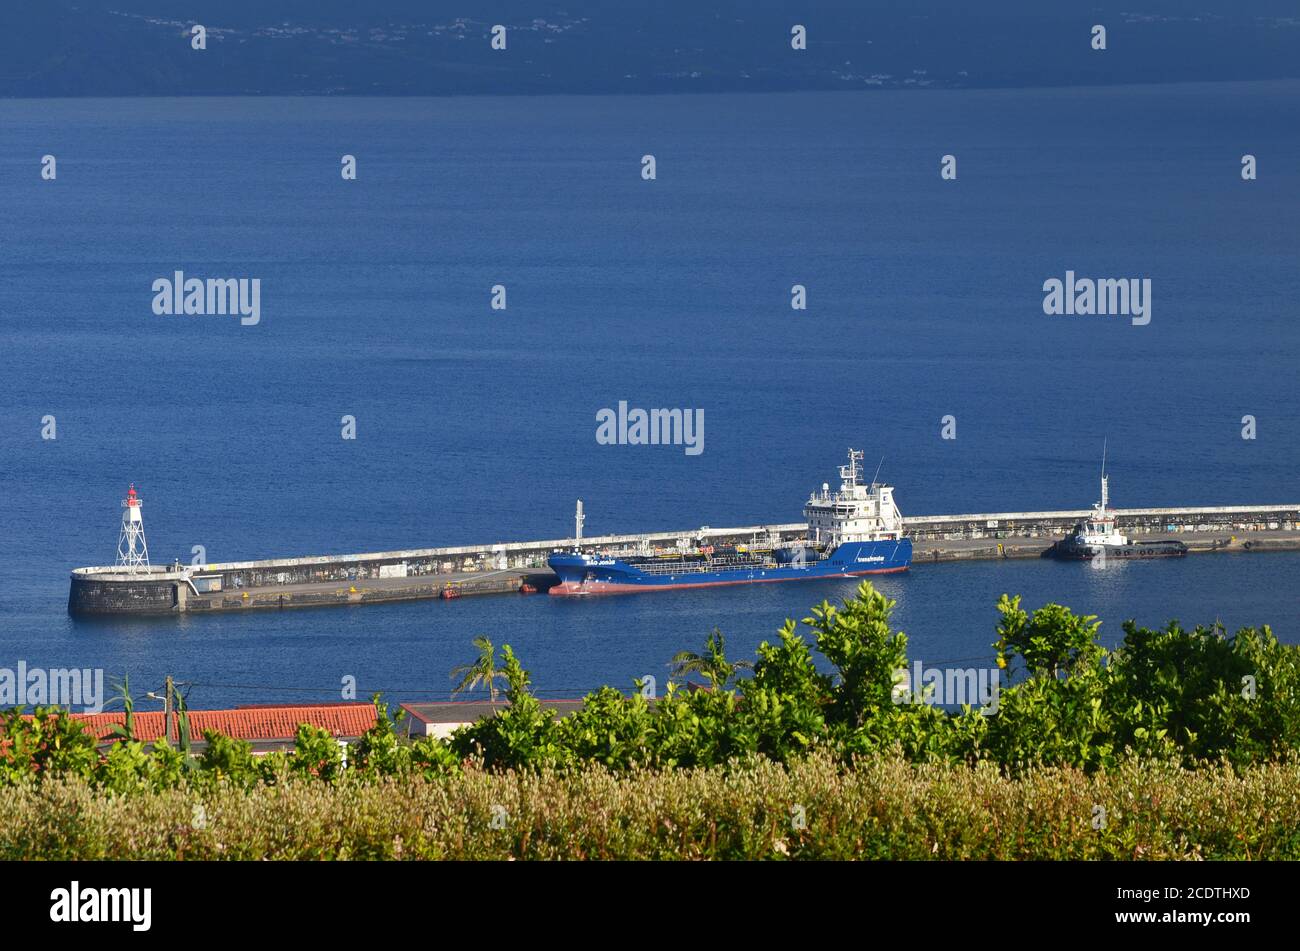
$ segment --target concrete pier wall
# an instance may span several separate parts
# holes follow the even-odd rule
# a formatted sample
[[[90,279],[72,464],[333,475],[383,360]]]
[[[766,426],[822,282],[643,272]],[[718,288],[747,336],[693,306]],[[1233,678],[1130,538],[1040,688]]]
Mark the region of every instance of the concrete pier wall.
[[[1173,534],[1221,531],[1290,531],[1300,528],[1300,504],[1285,506],[1236,506],[1165,508],[1111,509],[1117,517],[1119,530],[1131,536],[1150,533]],[[1059,537],[1065,535],[1076,523],[1093,515],[1090,509],[1017,513],[997,513],[910,517],[904,519],[906,534],[914,539],[943,539],[1021,537]]]
[[[298,558],[211,564],[204,573],[221,575],[223,588],[366,580],[381,577],[417,577],[468,571],[545,569],[547,557],[555,550],[571,550],[578,541],[572,537],[545,540],[348,555],[325,555]],[[1130,534],[1232,531],[1293,530],[1300,526],[1300,503],[1294,506],[1254,506],[1115,510],[1120,530]],[[1000,538],[1048,538],[1064,536],[1077,522],[1091,515],[1090,509],[1049,512],[971,514],[904,518],[906,534],[914,540]],[[808,528],[803,522],[726,528],[710,528],[664,532],[594,536],[581,539],[582,549],[616,555],[661,551],[697,544],[733,544],[760,545],[803,538]]]
[[[573,549],[575,538],[354,554],[326,555],[150,569],[148,573],[126,574],[114,568],[85,568],[72,571],[68,612],[75,614],[151,614],[378,602],[516,591],[546,587],[546,560],[552,551]],[[919,516],[904,519],[906,533],[915,543],[914,564],[983,558],[1033,557],[1091,513],[1088,509],[1060,511]],[[1295,505],[1133,509],[1115,509],[1120,531],[1135,537],[1151,535],[1201,536],[1204,545],[1185,538],[1193,550],[1274,550],[1300,547],[1300,503]],[[802,523],[779,524],[586,537],[581,540],[582,549],[614,556],[649,553],[701,545],[741,545],[761,547],[805,537],[807,526]],[[1277,534],[1297,532],[1256,547],[1248,541],[1251,533]]]
[[[129,574],[112,568],[86,568],[73,571],[70,582],[68,608],[69,614],[170,614],[186,611],[188,586],[183,574],[159,568]]]

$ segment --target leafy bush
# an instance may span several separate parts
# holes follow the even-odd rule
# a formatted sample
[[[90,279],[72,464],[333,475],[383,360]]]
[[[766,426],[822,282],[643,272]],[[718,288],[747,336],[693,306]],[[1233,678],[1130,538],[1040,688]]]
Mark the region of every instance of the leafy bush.
[[[1157,632],[1128,623],[1123,644],[1111,657],[1105,702],[1114,712],[1117,742],[1144,751],[1158,746],[1190,764],[1198,760],[1224,758],[1238,765],[1275,758],[1293,757],[1300,745],[1300,654],[1295,647],[1279,643],[1268,627],[1244,629],[1231,636],[1219,625],[1186,632],[1175,621]]]
[[[462,756],[478,758],[489,767],[504,767],[524,763],[540,766],[559,765],[566,757],[558,741],[559,733],[555,720],[528,690],[531,679],[507,644],[502,650],[508,707],[458,731],[452,738],[452,748]]]
[[[822,601],[799,625],[787,620],[774,643],[761,643],[753,663],[727,658],[723,633],[714,629],[701,653],[682,651],[671,659],[677,675],[701,675],[708,685],[684,687],[670,680],[665,696],[654,702],[606,687],[589,695],[580,711],[558,720],[531,694],[529,675],[508,644],[498,652],[487,637],[476,638],[479,659],[460,670],[463,688],[505,680],[508,705],[444,741],[433,738],[406,741],[378,696],[376,724],[346,750],[326,730],[300,725],[291,752],[254,756],[248,744],[209,732],[199,756],[188,748],[188,718],[179,710],[180,746],[136,741],[128,725],[104,751],[73,719],[43,707],[26,719],[13,709],[0,720],[0,787],[72,775],[111,792],[217,788],[251,789],[311,781],[330,784],[451,777],[468,764],[489,770],[580,771],[593,766],[618,771],[724,768],[759,757],[786,765],[823,753],[846,765],[857,756],[899,757],[913,763],[990,764],[1010,775],[1047,766],[1110,772],[1135,759],[1193,768],[1222,761],[1240,769],[1259,763],[1292,761],[1300,747],[1300,648],[1280,644],[1267,626],[1227,634],[1220,626],[1185,631],[1175,622],[1157,632],[1126,623],[1123,643],[1112,653],[1099,645],[1097,620],[1052,603],[1028,613],[1017,598],[1001,597],[992,660],[997,664],[999,694],[997,710],[949,710],[923,703],[901,702],[895,673],[908,667],[907,636],[889,625],[894,603],[867,583],[839,607]],[[123,708],[133,710],[124,684]]]
[[[86,776],[95,766],[98,759],[95,738],[89,734],[74,719],[62,715],[58,708],[38,707],[30,718],[25,718],[21,706],[3,712],[3,732],[0,736],[0,783],[9,784],[28,778],[69,773]]]
[[[673,684],[656,704],[606,688],[587,697],[583,710],[554,723],[528,692],[528,677],[509,648],[503,648],[510,709],[457,735],[452,744],[462,755],[480,755],[488,768],[543,768],[594,763],[615,769],[719,766],[753,753],[786,763],[823,748],[846,760],[858,754],[897,753],[912,761],[991,762],[1011,771],[1042,765],[1108,770],[1133,757],[1178,761],[1187,766],[1224,759],[1238,766],[1294,756],[1300,744],[1300,648],[1279,644],[1268,627],[1248,628],[1229,638],[1221,629],[1184,631],[1175,624],[1158,633],[1126,623],[1124,644],[1112,654],[1099,645],[1097,619],[1051,603],[1029,614],[1017,598],[1002,596],[992,658],[1000,672],[997,711],[948,711],[930,704],[899,702],[894,673],[908,668],[907,636],[889,627],[894,603],[866,582],[840,608],[823,601],[799,625],[787,620],[776,643],[761,643],[753,665],[727,658],[722,633],[714,629],[700,654],[683,651],[673,658],[674,671],[700,674],[708,685],[684,691]]]

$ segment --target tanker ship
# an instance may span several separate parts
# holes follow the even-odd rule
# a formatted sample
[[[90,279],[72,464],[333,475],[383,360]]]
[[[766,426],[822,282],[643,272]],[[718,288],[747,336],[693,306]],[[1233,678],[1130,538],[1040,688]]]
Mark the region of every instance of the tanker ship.
[[[848,464],[840,466],[841,485],[834,493],[826,483],[809,497],[802,511],[809,527],[805,538],[782,543],[717,546],[704,545],[662,552],[650,551],[618,557],[575,550],[554,552],[547,561],[561,582],[549,590],[552,595],[581,595],[635,592],[726,585],[850,577],[901,572],[911,566],[912,542],[903,536],[903,518],[893,499],[893,487],[876,481],[864,485],[860,480],[863,452],[848,449]]]

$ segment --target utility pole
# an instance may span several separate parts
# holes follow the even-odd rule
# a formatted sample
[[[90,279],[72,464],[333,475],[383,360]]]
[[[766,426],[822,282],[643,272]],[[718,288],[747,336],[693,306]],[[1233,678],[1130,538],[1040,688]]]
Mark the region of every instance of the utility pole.
[[[173,696],[174,686],[172,677],[169,674],[165,679],[164,716],[165,736],[166,740],[170,745],[171,739],[171,728],[173,705]]]

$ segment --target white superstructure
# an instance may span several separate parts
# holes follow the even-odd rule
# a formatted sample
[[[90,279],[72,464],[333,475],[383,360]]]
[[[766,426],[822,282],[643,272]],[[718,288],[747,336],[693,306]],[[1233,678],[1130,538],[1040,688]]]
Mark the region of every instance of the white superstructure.
[[[1104,460],[1101,478],[1101,500],[1093,504],[1090,518],[1079,524],[1075,542],[1081,545],[1100,547],[1105,546],[1123,546],[1128,544],[1128,538],[1117,530],[1116,516],[1108,507],[1108,476],[1104,473]]]
[[[859,482],[860,467],[864,452],[849,448],[849,464],[840,466],[841,486],[837,492],[831,493],[828,484],[823,484],[820,494],[813,492],[804,508],[804,516],[808,524],[809,537],[814,543],[834,546],[847,542],[865,542],[902,538],[903,520],[893,498],[893,487],[873,480],[868,486]]]

